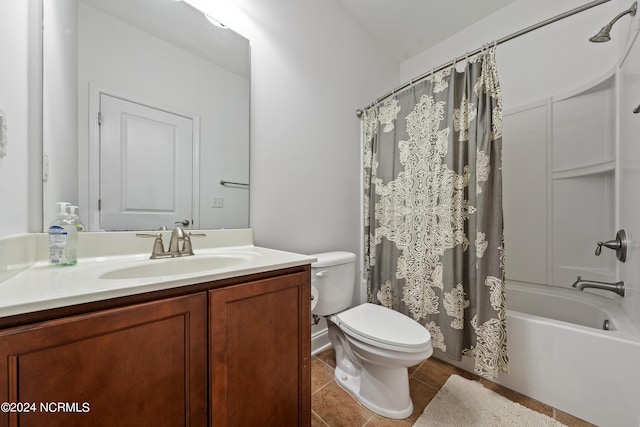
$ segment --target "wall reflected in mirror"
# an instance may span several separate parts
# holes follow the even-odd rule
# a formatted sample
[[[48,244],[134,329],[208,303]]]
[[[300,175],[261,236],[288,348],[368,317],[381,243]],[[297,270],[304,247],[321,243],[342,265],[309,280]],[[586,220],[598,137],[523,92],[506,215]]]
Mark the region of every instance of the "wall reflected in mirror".
[[[44,231],[55,216],[56,202],[63,201],[78,205],[81,219],[88,230],[151,230],[188,221],[188,228],[245,228],[249,226],[249,185],[222,185],[222,181],[249,184],[250,42],[231,30],[213,25],[201,12],[183,2],[162,0],[43,0],[43,205]]]

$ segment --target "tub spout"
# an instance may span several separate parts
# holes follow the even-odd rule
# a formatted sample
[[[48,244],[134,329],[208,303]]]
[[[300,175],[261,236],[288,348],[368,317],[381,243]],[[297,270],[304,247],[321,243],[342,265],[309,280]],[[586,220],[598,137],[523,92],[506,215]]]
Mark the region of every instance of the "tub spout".
[[[623,297],[625,296],[625,286],[624,281],[614,282],[616,283],[599,282],[601,281],[583,280],[579,275],[576,280],[571,287],[581,290],[588,288],[592,288],[605,290],[613,292]]]

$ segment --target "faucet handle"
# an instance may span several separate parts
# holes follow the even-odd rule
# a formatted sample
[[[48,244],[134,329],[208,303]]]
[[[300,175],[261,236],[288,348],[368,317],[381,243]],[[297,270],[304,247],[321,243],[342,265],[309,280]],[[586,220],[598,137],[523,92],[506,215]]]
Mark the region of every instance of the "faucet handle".
[[[158,232],[159,233],[136,233],[135,235],[136,237],[147,238],[156,238],[154,239],[162,238],[162,234]]]
[[[617,258],[622,262],[626,262],[626,254],[627,250],[628,242],[626,234],[624,230],[619,230],[616,235],[616,239],[604,242],[597,242],[597,246],[595,251],[595,255],[598,256],[601,254],[602,248],[604,246],[610,249],[615,250]]]
[[[182,252],[186,254],[187,255],[194,255],[190,237],[204,237],[207,235],[204,233],[196,233],[186,232],[185,235],[184,239]]]
[[[598,242],[597,245],[595,252],[596,257],[601,255],[602,247],[604,243],[602,242]]]
[[[207,236],[206,233],[193,233],[189,231],[185,234],[189,237],[205,237]]]
[[[148,233],[136,233],[136,237],[149,238],[155,238],[153,246],[152,253],[150,257],[152,259],[156,258],[164,253],[164,247],[162,238],[162,234],[159,232],[154,234]]]

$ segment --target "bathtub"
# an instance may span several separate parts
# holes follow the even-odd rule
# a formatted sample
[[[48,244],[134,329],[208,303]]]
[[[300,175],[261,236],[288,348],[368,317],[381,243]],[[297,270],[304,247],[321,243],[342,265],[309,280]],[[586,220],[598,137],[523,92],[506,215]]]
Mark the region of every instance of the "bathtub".
[[[496,382],[558,409],[603,427],[638,427],[640,423],[640,342],[636,328],[625,316],[620,305],[611,299],[570,288],[514,283],[507,283],[507,333],[510,374],[500,374]],[[472,360],[466,358],[457,366],[472,371]],[[450,362],[441,352],[437,355]],[[609,330],[603,329],[606,320]]]

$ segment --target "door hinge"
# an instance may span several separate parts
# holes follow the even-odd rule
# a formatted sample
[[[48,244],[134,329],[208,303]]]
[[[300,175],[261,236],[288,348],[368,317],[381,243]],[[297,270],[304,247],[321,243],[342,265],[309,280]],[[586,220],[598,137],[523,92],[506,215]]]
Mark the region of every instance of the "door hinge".
[[[97,116],[98,122],[99,127],[101,124],[102,126],[103,117],[101,112],[98,112],[98,118]]]
[[[101,199],[98,199],[98,211],[102,210],[101,209]]]

